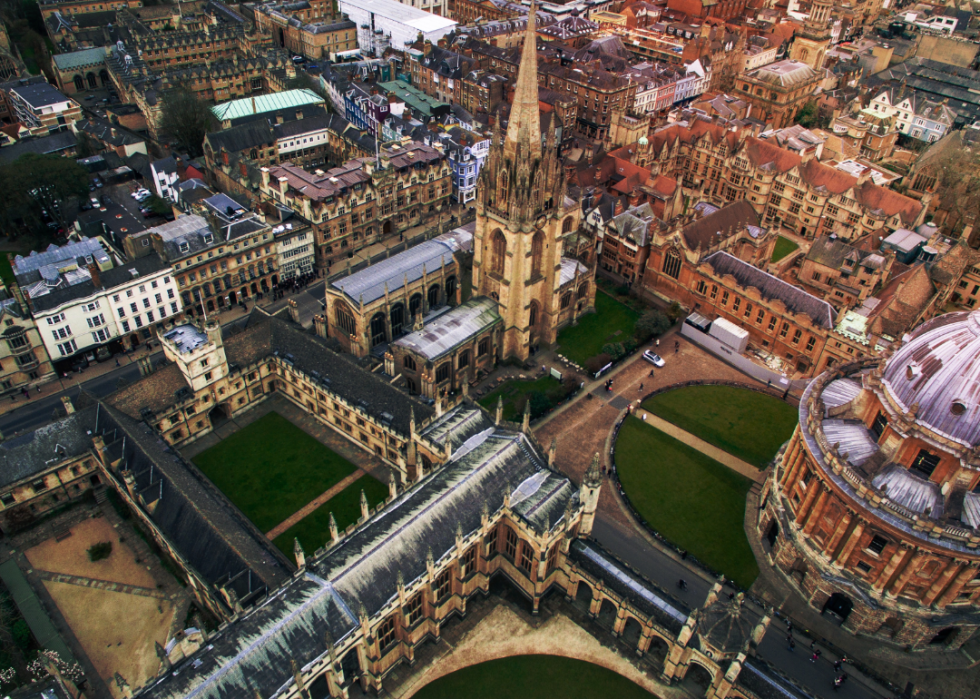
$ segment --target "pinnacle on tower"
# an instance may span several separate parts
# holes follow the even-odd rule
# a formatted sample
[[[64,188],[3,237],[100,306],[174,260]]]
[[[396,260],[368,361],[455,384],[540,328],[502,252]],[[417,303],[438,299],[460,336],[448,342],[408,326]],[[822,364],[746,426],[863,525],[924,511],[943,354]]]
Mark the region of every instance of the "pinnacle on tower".
[[[529,10],[521,58],[504,146],[505,154],[512,159],[515,155],[520,144],[522,154],[541,158],[541,141],[538,93],[537,61],[535,23],[536,7],[533,0]]]
[[[590,465],[585,475],[584,481],[588,485],[594,486],[601,483],[600,454],[596,452]]]

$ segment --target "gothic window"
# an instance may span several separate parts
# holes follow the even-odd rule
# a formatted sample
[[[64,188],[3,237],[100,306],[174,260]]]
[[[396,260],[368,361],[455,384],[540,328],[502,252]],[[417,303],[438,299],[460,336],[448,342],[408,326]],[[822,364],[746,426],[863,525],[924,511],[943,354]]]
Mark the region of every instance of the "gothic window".
[[[338,327],[348,335],[352,335],[356,334],[356,328],[354,318],[349,308],[346,303],[340,302],[335,309],[335,319]]]
[[[469,366],[470,360],[470,354],[468,350],[467,350],[460,353],[458,360],[458,368],[462,369]]]
[[[491,240],[492,251],[491,272],[500,275],[504,275],[505,262],[507,243],[503,233],[498,229],[493,234]]]
[[[561,309],[566,309],[570,305],[571,299],[571,293],[565,293],[561,298],[560,305]]]
[[[400,303],[396,303],[392,307],[390,314],[390,318],[392,333],[392,337],[396,338],[402,334],[404,323],[404,304]]]
[[[440,289],[439,285],[432,285],[428,291],[428,305],[430,309],[435,307],[439,305],[439,295]]]
[[[447,302],[449,302],[455,299],[457,286],[457,281],[455,276],[451,276],[446,279],[445,288],[447,289],[445,290]]]
[[[663,267],[663,272],[668,276],[678,279],[681,265],[681,261],[680,257],[675,250],[668,250],[664,258]]]
[[[480,341],[478,347],[478,356],[482,357],[487,355],[490,351],[490,338],[485,338]]]
[[[475,570],[477,551],[477,546],[475,545],[469,548],[463,555],[460,566],[461,568],[460,572],[462,578],[471,573]]]
[[[435,600],[437,604],[443,602],[450,594],[452,590],[452,568],[445,570],[436,580],[435,585]]]
[[[520,561],[519,565],[526,573],[530,574],[533,566],[534,554],[532,547],[527,542],[522,542],[521,549]]]
[[[570,217],[565,218],[562,225],[562,234],[565,234],[571,232],[573,224],[573,217],[569,216]]]
[[[406,370],[415,371],[417,367],[415,360],[409,356],[405,356],[403,360],[403,365]]]
[[[388,648],[396,641],[395,630],[395,622],[394,617],[389,617],[379,625],[377,633],[379,648],[382,652]]]
[[[448,380],[450,373],[450,362],[445,362],[436,369],[436,382],[439,383]]]
[[[505,548],[504,553],[512,559],[515,557],[517,549],[518,537],[515,531],[509,527],[505,527]]]
[[[580,285],[577,294],[577,299],[585,299],[588,295],[588,291],[589,287],[587,283]]]
[[[530,305],[529,314],[529,325],[532,329],[536,326],[538,313],[538,305],[536,301],[532,301]]]
[[[372,317],[370,325],[371,333],[371,345],[372,347],[385,342],[386,338],[385,318],[384,314],[379,312]]]
[[[410,298],[409,305],[410,317],[414,320],[415,316],[420,310],[422,302],[422,298],[421,294],[416,293]]]
[[[410,600],[404,609],[406,623],[408,626],[412,626],[421,618],[423,610],[423,593],[418,593]]]
[[[541,274],[544,243],[544,237],[542,232],[538,231],[534,235],[531,243],[532,267],[531,276],[535,277]]]

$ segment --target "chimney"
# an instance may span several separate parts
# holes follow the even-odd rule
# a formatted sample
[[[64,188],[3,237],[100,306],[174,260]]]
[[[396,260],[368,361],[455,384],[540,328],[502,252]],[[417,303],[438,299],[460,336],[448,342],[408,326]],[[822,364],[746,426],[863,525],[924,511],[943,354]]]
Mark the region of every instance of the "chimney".
[[[423,47],[423,53],[427,56],[431,54],[432,48],[432,43],[430,40],[426,40]]]
[[[223,150],[222,151],[222,161],[225,166],[227,166],[230,164],[229,159],[229,155],[227,151]]]
[[[90,273],[94,287],[97,289],[103,289],[102,284],[100,276],[100,270],[98,266],[94,263],[87,266]]]
[[[299,108],[296,112],[296,120],[302,120],[303,118],[303,111]]]
[[[276,123],[280,125],[284,123],[284,118],[281,114],[277,114],[276,119]]]
[[[244,160],[240,160],[239,163],[240,170],[240,174],[242,178],[247,178],[248,175],[247,166]]]
[[[186,164],[182,158],[178,156],[176,159],[177,164],[176,167],[176,172],[179,180],[184,181],[186,173]]]

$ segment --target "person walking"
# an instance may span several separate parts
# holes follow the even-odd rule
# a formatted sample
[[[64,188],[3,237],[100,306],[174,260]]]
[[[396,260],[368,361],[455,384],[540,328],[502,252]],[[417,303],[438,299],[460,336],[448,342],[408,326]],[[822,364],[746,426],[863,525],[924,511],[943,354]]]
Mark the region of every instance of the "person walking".
[[[835,660],[833,664],[833,665],[835,672],[840,672],[842,667],[842,664],[840,660]]]
[[[795,647],[795,641],[791,634],[787,638],[787,650],[794,653]]]
[[[819,649],[815,649],[812,654],[811,658],[811,662],[816,663],[819,658],[821,654],[821,652]]]

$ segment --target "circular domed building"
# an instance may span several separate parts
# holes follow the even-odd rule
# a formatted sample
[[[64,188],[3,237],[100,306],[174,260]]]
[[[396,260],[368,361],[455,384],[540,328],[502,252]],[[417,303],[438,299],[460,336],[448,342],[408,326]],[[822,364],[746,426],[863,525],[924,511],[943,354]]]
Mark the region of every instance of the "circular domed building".
[[[916,649],[957,648],[980,626],[980,486],[980,311],[948,314],[929,321],[882,356],[832,368],[810,383],[800,404],[800,424],[779,456],[763,488],[758,528],[772,562],[815,609],[838,619],[847,630]]]

